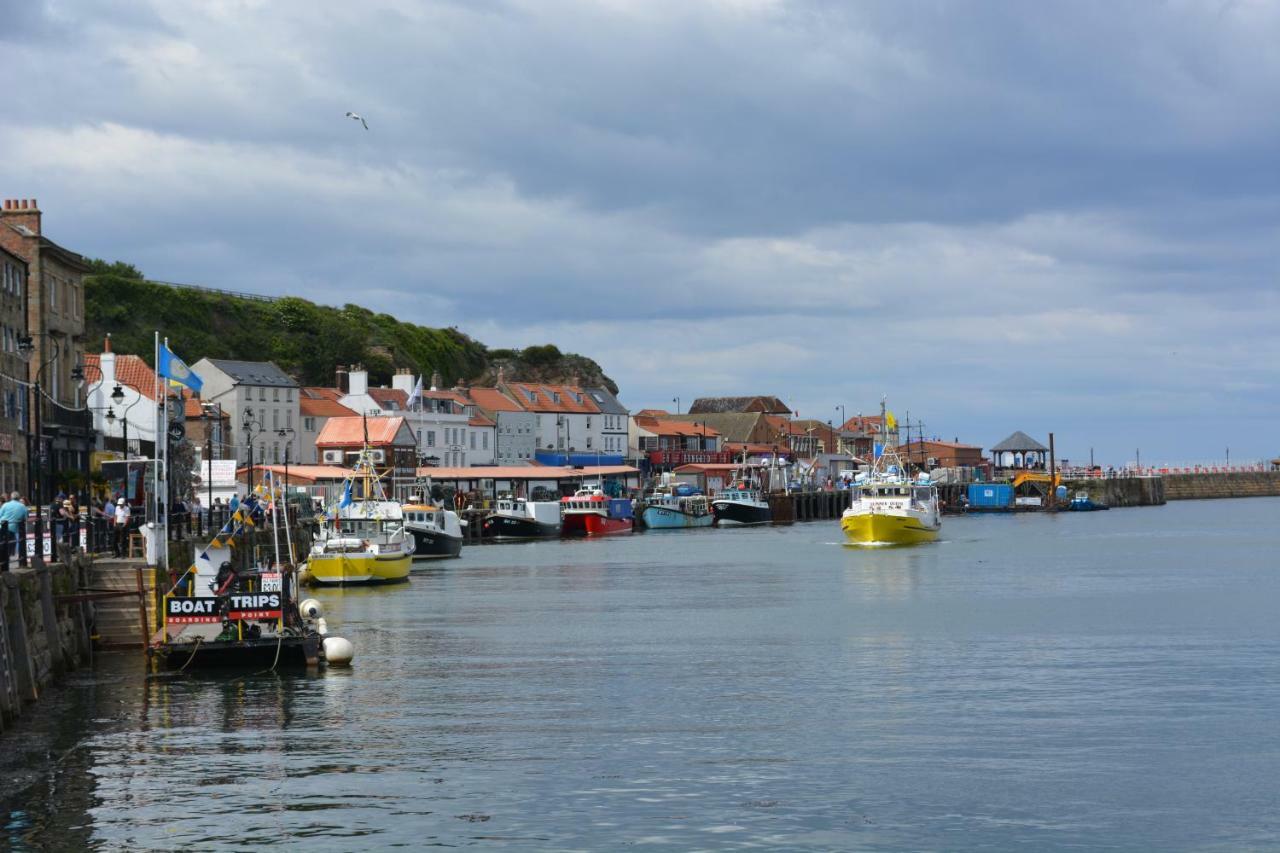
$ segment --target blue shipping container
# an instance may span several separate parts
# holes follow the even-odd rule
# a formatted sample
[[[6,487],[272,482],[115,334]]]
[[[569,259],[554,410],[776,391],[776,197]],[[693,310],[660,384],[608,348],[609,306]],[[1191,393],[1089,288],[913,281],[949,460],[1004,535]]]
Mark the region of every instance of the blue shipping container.
[[[1011,508],[1014,502],[1013,485],[1005,483],[973,483],[968,485],[968,501],[971,509],[1000,509]]]

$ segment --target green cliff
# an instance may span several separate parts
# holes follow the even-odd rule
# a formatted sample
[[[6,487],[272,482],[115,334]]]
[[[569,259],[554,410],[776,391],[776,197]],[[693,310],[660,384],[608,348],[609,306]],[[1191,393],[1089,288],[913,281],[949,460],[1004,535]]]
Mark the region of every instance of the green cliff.
[[[271,361],[306,385],[332,385],[336,366],[364,363],[373,384],[388,384],[395,368],[406,367],[427,377],[437,370],[449,385],[460,378],[476,384],[493,381],[500,366],[509,381],[569,382],[575,375],[585,384],[601,384],[616,392],[616,386],[591,358],[561,352],[553,345],[493,351],[454,328],[440,329],[414,325],[349,303],[341,308],[319,305],[296,297],[262,300],[215,291],[173,286],[147,280],[132,264],[92,261],[94,272],[85,278],[86,331],[90,341],[100,341],[110,332],[115,352],[137,354],[151,362],[154,332],[168,337],[176,352],[190,364],[203,357]]]

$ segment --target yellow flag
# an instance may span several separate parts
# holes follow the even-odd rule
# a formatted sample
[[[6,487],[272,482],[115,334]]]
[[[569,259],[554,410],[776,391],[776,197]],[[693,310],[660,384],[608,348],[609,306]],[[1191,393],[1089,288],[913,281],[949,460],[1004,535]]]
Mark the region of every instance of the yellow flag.
[[[887,430],[892,431],[897,430],[897,421],[895,416],[891,411],[887,411],[885,417]]]

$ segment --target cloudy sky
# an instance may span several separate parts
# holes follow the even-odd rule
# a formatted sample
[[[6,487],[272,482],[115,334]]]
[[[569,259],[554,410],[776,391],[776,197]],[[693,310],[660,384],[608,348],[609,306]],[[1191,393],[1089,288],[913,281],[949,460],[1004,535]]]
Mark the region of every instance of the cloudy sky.
[[[132,261],[153,278],[369,306],[417,323],[457,326],[494,347],[550,342],[597,358],[633,409],[718,394],[776,393],[806,418],[874,410],[883,394],[931,433],[989,446],[1013,430],[1057,435],[1061,456],[1122,464],[1140,448],[1143,462],[1233,461],[1280,455],[1280,5],[1254,0],[1035,3],[771,0],[378,0],[347,2],[0,0],[6,85],[0,108],[0,195],[39,198],[51,237],[87,255]],[[348,109],[367,116],[369,132],[343,117]]]

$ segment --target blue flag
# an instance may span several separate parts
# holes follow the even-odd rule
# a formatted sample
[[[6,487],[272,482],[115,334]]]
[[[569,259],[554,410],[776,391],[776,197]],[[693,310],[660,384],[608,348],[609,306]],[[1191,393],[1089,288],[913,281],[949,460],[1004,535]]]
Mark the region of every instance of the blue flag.
[[[352,503],[351,483],[348,481],[345,486],[341,500],[339,503],[339,509],[349,507]]]
[[[185,386],[198,394],[201,390],[203,382],[199,376],[191,371],[189,367],[164,344],[161,344],[159,352],[159,362],[157,366],[158,375]]]

